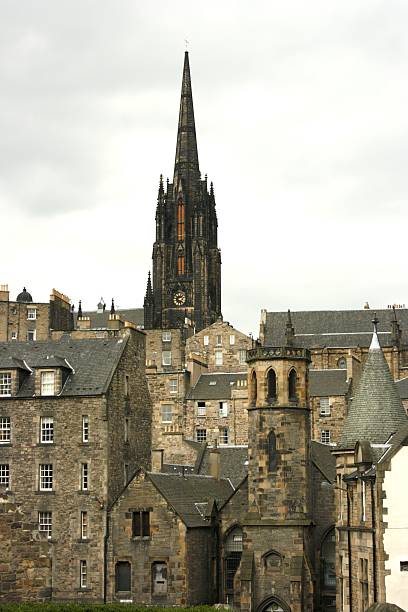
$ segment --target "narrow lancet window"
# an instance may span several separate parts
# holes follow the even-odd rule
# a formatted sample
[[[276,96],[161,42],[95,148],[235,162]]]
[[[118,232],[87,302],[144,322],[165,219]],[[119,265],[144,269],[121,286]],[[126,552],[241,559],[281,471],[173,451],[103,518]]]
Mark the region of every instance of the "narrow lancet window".
[[[289,373],[288,382],[288,390],[289,400],[294,401],[297,399],[296,388],[297,377],[296,372],[293,368]]]
[[[268,383],[268,399],[270,400],[274,400],[276,399],[277,391],[276,386],[277,388],[276,381],[276,375],[274,370],[270,369],[268,372],[267,385]]]
[[[177,212],[177,237],[179,241],[180,241],[184,240],[185,236],[185,209],[183,201],[181,199],[178,201]]]

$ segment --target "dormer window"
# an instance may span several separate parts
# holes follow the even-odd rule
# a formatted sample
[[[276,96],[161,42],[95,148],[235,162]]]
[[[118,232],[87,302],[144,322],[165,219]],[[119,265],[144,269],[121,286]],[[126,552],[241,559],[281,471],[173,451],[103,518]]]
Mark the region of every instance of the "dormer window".
[[[51,396],[55,395],[55,371],[45,371],[41,372],[41,396]]]
[[[0,373],[0,396],[5,397],[9,397],[11,396],[12,386],[12,377],[11,372],[2,372],[4,373]]]
[[[36,320],[37,316],[37,309],[35,308],[30,307],[28,308],[27,309],[27,319],[30,320]]]

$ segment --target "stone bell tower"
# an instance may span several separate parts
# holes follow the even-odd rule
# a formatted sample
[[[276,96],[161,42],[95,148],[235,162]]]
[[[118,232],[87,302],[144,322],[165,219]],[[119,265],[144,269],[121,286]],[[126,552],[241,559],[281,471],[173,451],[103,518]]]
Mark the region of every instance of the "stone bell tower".
[[[254,587],[258,606],[263,600],[263,608],[297,612],[312,609],[312,580],[308,551],[311,527],[310,436],[310,413],[308,387],[308,370],[311,359],[309,350],[293,345],[294,334],[289,314],[286,332],[286,345],[278,347],[258,346],[248,352],[249,420],[248,512],[245,526],[247,551],[252,551],[254,558]]]

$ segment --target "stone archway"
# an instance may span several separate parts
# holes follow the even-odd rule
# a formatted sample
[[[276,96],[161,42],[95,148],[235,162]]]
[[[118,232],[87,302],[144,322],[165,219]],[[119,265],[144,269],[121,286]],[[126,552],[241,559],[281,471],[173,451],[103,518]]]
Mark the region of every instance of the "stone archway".
[[[257,612],[291,612],[290,607],[282,600],[278,597],[272,596],[263,600],[257,609]]]

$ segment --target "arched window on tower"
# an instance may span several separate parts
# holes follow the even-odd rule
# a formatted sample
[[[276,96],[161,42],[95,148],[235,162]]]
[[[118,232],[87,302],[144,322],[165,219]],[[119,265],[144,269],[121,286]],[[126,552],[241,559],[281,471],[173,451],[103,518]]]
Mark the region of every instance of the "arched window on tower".
[[[268,436],[268,471],[270,472],[276,470],[277,464],[276,440],[275,432],[271,431]]]
[[[251,375],[250,384],[250,405],[254,405],[256,404],[257,396],[257,378],[256,373],[254,370]]]
[[[185,208],[182,199],[179,199],[177,209],[177,237],[179,241],[180,241],[184,240],[185,234]]]
[[[288,390],[289,400],[292,401],[296,401],[297,399],[296,387],[297,377],[296,372],[293,368],[289,373],[288,382]]]
[[[177,260],[177,271],[178,275],[183,275],[185,272],[185,258],[183,254],[179,254]]]
[[[276,376],[275,371],[271,368],[268,372],[267,378],[268,394],[268,400],[275,400],[277,395],[277,389]]]

